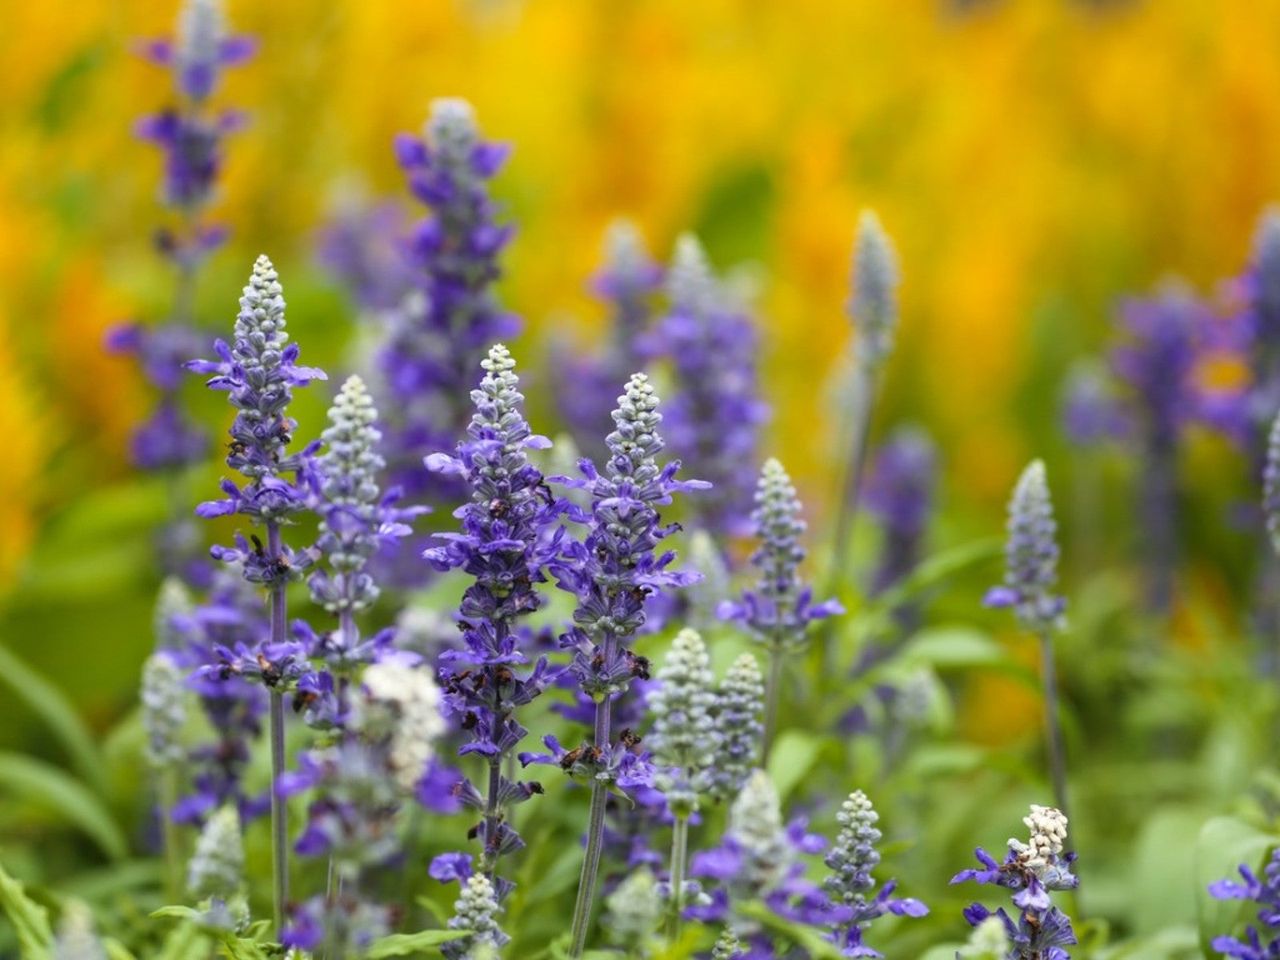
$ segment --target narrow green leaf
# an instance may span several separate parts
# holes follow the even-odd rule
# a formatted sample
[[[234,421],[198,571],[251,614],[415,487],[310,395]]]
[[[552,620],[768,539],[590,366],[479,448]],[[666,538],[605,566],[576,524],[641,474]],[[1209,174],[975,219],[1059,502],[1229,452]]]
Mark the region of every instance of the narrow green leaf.
[[[21,951],[21,960],[51,960],[54,939],[46,910],[26,896],[23,886],[0,867],[0,907],[12,923]]]
[[[59,769],[41,761],[15,753],[0,753],[0,785],[23,800],[34,802],[56,812],[67,822],[79,828],[88,836],[112,859],[121,860],[127,855],[127,843],[123,832],[96,795],[81,782]]]
[[[83,778],[101,793],[105,785],[104,765],[91,733],[70,701],[58,688],[5,646],[0,643],[0,681],[8,685],[15,695],[37,714],[51,733],[55,735],[66,750],[71,764]]]
[[[802,730],[791,729],[780,732],[769,758],[768,772],[781,799],[785,800],[816,762],[820,749],[820,741],[814,734]]]
[[[232,960],[269,960],[268,955],[259,944],[253,941],[228,935],[222,939],[222,946],[226,956]]]
[[[825,939],[820,933],[813,929],[780,917],[763,904],[753,903],[744,906],[741,911],[749,917],[760,921],[765,927],[786,938],[806,952],[814,960],[843,960],[844,955],[838,947]]]
[[[430,930],[411,934],[394,934],[373,942],[365,956],[370,960],[382,960],[386,958],[410,956],[438,946],[444,943],[470,936],[470,931],[442,930]]]
[[[173,918],[195,922],[203,920],[203,914],[199,911],[184,905],[166,905],[153,911],[149,916],[154,919]]]
[[[137,960],[134,954],[129,951],[125,946],[118,941],[112,938],[105,938],[102,943],[107,956],[108,960]]]

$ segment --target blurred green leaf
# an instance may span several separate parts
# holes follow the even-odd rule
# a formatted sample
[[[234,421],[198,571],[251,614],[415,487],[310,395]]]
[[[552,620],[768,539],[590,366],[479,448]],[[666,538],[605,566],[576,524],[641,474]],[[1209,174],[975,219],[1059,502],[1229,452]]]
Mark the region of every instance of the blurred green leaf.
[[[0,867],[0,907],[13,925],[20,948],[22,960],[52,960],[54,939],[46,910],[26,896],[23,886]]]
[[[102,943],[107,956],[108,960],[137,960],[134,954],[129,951],[126,947],[117,940],[110,938],[105,938]]]
[[[741,911],[745,916],[760,921],[764,927],[788,939],[801,948],[814,960],[843,960],[844,955],[839,948],[814,929],[780,917],[762,903],[751,903],[742,906]]]
[[[898,658],[904,663],[925,665],[941,670],[997,665],[1008,658],[1003,647],[985,632],[974,628],[962,626],[941,626],[922,631],[911,638],[904,646]]]
[[[23,800],[43,806],[58,814],[69,824],[76,826],[94,841],[108,857],[118,861],[127,855],[127,842],[119,827],[95,794],[82,783],[56,767],[23,755],[0,752],[0,785]]]
[[[6,647],[0,644],[0,679],[39,716],[51,733],[57,737],[67,751],[71,763],[79,774],[97,790],[103,791],[105,782],[102,759],[89,731],[73,706],[61,691]]]
[[[370,947],[366,955],[369,960],[379,960],[383,958],[412,956],[451,941],[463,938],[469,935],[469,931],[445,930],[432,930],[409,934],[394,934],[375,941]]]
[[[817,736],[805,730],[787,729],[778,735],[769,756],[768,772],[781,799],[786,799],[814,765],[820,752],[821,742]]]

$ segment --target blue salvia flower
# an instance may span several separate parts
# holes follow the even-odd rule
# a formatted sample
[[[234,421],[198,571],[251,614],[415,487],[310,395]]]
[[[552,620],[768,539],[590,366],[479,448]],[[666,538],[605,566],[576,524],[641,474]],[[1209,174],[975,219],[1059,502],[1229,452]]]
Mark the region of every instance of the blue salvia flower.
[[[610,453],[603,475],[589,459],[580,462],[583,480],[562,479],[567,485],[587,490],[591,497],[590,515],[576,509],[571,515],[588,526],[583,541],[567,543],[552,567],[559,586],[577,597],[573,626],[560,640],[572,653],[571,674],[595,705],[592,741],[568,753],[552,737],[544,740],[553,752],[550,756],[521,756],[523,762],[557,762],[571,775],[583,777],[592,784],[591,822],[572,930],[572,955],[581,956],[595,891],[603,835],[606,793],[611,786],[625,788],[650,784],[652,773],[645,758],[633,752],[635,736],[625,729],[615,744],[612,727],[612,700],[625,692],[634,678],[648,678],[648,662],[630,649],[630,641],[645,622],[645,602],[656,593],[696,582],[697,575],[670,569],[676,555],[671,551],[658,552],[659,545],[678,528],[662,524],[658,509],[669,504],[674,493],[708,488],[706,481],[677,481],[678,460],[660,468],[656,458],[663,448],[657,397],[645,374],[633,373],[613,415],[615,429],[606,440]]]
[[[73,901],[65,906],[59,922],[57,935],[53,947],[51,960],[108,960],[107,953],[102,943],[95,933],[92,912],[83,902]]]
[[[316,257],[326,275],[338,281],[361,310],[377,313],[399,309],[413,289],[413,268],[398,241],[407,231],[407,216],[401,205],[393,202],[368,202],[356,195],[344,194],[339,198],[332,216],[317,238]]]
[[[760,398],[757,367],[757,332],[749,316],[733,303],[716,279],[697,239],[688,235],[679,238],[667,280],[670,304],[668,314],[659,321],[651,339],[655,352],[667,356],[672,366],[674,391],[666,410],[667,437],[672,450],[695,473],[712,483],[712,492],[695,506],[700,525],[717,535],[745,533],[752,492],[750,473],[743,469],[758,462],[759,430],[769,411]]]
[[[1006,549],[1006,570],[1004,583],[989,590],[984,600],[987,606],[1013,608],[1022,627],[1038,634],[1049,633],[1061,627],[1066,603],[1063,597],[1055,593],[1059,552],[1056,536],[1057,528],[1043,463],[1037,459],[1027,466],[1018,480],[1009,504]]]
[[[207,385],[227,392],[237,414],[229,431],[232,437],[226,464],[246,478],[242,487],[225,478],[221,486],[227,498],[200,504],[196,514],[208,518],[237,513],[265,527],[266,543],[253,536],[253,545],[239,532],[234,547],[214,546],[213,557],[236,564],[246,580],[268,589],[269,633],[261,645],[218,649],[220,663],[201,668],[204,673],[235,673],[260,679],[269,692],[273,784],[284,770],[283,692],[304,672],[306,650],[300,642],[286,640],[286,586],[310,564],[310,554],[297,554],[282,541],[281,527],[309,506],[306,485],[298,479],[310,471],[310,448],[300,453],[287,453],[296,424],[287,414],[293,388],[326,377],[322,371],[297,365],[299,347],[289,341],[285,320],[285,303],[276,270],[266,256],[258,257],[241,299],[232,345],[220,339],[214,344],[219,361],[195,360],[186,365],[193,371],[213,374]],[[287,895],[287,854],[285,814],[278,790],[271,789],[273,845],[275,928],[280,932]]]
[[[964,910],[965,919],[975,928],[994,915],[1002,922],[1011,945],[1006,960],[1069,960],[1069,954],[1064,948],[1077,943],[1070,919],[1052,904],[1050,892],[1077,889],[1080,880],[1070,871],[1076,855],[1064,852],[1067,818],[1055,808],[1032,805],[1030,815],[1023,820],[1030,831],[1030,840],[1025,843],[1011,838],[1005,860],[999,863],[980,847],[975,851],[982,868],[963,870],[952,879],[952,884],[972,880],[982,884],[994,884],[1013,891],[1012,904],[1021,911],[1016,922],[1002,907],[993,912],[976,902]]]
[[[554,380],[557,409],[580,449],[596,459],[608,455],[601,440],[607,432],[608,416],[619,384],[641,364],[643,352],[642,337],[651,316],[651,300],[662,284],[663,270],[650,258],[638,229],[627,220],[613,222],[606,233],[604,263],[592,279],[591,290],[610,307],[610,323],[604,347],[592,354],[583,355],[557,343],[551,361],[561,373]]]
[[[1269,435],[1266,461],[1263,478],[1264,482],[1263,508],[1266,525],[1274,551],[1280,556],[1280,413],[1274,418]]]
[[[833,941],[840,945],[843,955],[851,957],[880,957],[880,953],[865,945],[862,938],[867,925],[886,913],[916,917],[927,915],[929,909],[917,899],[892,897],[897,881],[887,882],[875,896],[870,896],[876,883],[871,873],[879,863],[880,855],[876,846],[882,835],[875,825],[879,818],[870,801],[862,791],[854,791],[845,802],[836,817],[841,828],[833,847],[823,860],[833,873],[824,882],[824,887],[833,902],[841,911],[833,935]]]
[[[425,556],[438,570],[462,569],[474,579],[463,594],[460,615],[463,632],[463,649],[441,654],[449,702],[471,737],[459,753],[480,755],[486,762],[486,777],[480,787],[464,783],[461,798],[484,812],[476,834],[482,845],[482,865],[502,900],[510,884],[494,875],[498,859],[523,847],[523,841],[507,821],[506,809],[542,790],[536,782],[512,781],[503,774],[504,763],[527,733],[514,714],[542,692],[550,678],[546,656],[537,657],[532,670],[521,675],[514,667],[529,662],[530,639],[521,633],[516,621],[541,608],[543,601],[537,586],[546,580],[544,569],[559,549],[560,530],[552,529],[564,506],[552,497],[540,471],[529,461],[528,450],[549,447],[547,439],[533,433],[524,417],[515,362],[504,345],[495,344],[481,365],[486,373],[471,395],[476,408],[465,440],[453,455],[433,454],[425,460],[430,469],[463,477],[471,491],[471,499],[455,514],[462,519],[463,532],[436,535],[444,544],[427,550]]]
[[[374,604],[381,592],[369,568],[377,552],[411,533],[408,521],[427,511],[422,507],[400,508],[398,491],[382,492],[378,478],[385,464],[378,450],[381,435],[377,427],[378,413],[363,381],[354,374],[345,381],[329,412],[329,425],[320,437],[326,451],[316,459],[311,478],[315,499],[314,509],[320,518],[320,534],[315,547],[325,562],[312,573],[308,581],[313,600],[338,619],[338,630],[312,642],[311,654],[322,659],[330,672],[348,679],[361,664],[372,662],[390,644],[391,636],[386,630],[364,641],[354,618]]]
[[[922,428],[907,426],[895,430],[879,449],[866,483],[864,501],[869,512],[878,519],[883,532],[879,560],[871,584],[871,593],[879,594],[893,586],[914,571],[920,560],[924,537],[932,509],[937,469],[937,450],[929,435]]]
[[[1131,426],[1117,398],[1112,384],[1102,367],[1092,360],[1076,362],[1070,370],[1063,390],[1061,415],[1064,432],[1072,443],[1081,447],[1089,447],[1107,440],[1120,439],[1129,433]]]
[[[722,800],[736,796],[757,765],[763,729],[762,719],[765,699],[765,683],[756,658],[745,652],[732,663],[716,693],[713,712],[718,750],[716,762],[711,772],[713,780],[712,794]]]
[[[1280,956],[1280,848],[1273,852],[1261,879],[1246,865],[1239,865],[1241,881],[1221,880],[1209,885],[1209,891],[1214,898],[1222,900],[1249,900],[1257,904],[1259,926],[1248,925],[1243,939],[1224,935],[1216,937],[1212,942],[1213,949],[1227,956],[1247,960],[1274,960]]]
[[[1064,625],[1065,598],[1055,593],[1059,552],[1053,508],[1043,463],[1037,459],[1027,466],[1018,480],[1009,504],[1006,549],[1006,569],[1004,583],[989,590],[983,600],[987,606],[1013,608],[1020,624],[1038,637],[1041,649],[1047,754],[1056,803],[1063,812],[1067,811],[1067,784],[1065,751],[1059,715],[1053,634]]]
[[[464,434],[469,414],[467,399],[474,371],[490,344],[519,332],[519,319],[499,306],[493,287],[500,274],[499,259],[512,234],[512,227],[499,223],[487,184],[504,163],[509,148],[482,140],[471,106],[458,98],[434,100],[423,138],[403,134],[396,139],[395,151],[414,197],[429,208],[429,215],[415,226],[407,242],[413,282],[422,296],[409,299],[391,318],[391,325],[374,359],[381,379],[379,399],[387,414],[385,448],[393,484],[403,488],[408,499],[416,502],[429,494],[460,494],[459,485],[438,474],[424,474],[420,469],[422,450],[451,450]]]
[[[802,506],[790,478],[778,460],[771,458],[763,466],[755,496],[756,507],[751,516],[760,545],[750,559],[761,575],[757,587],[744,591],[740,603],[727,602],[721,606],[721,617],[740,621],[748,627],[754,638],[768,648],[770,663],[766,700],[763,756],[766,761],[776,730],[779,689],[786,656],[805,645],[812,622],[843,612],[843,608],[835,599],[814,605],[811,588],[800,579],[800,567],[807,555],[801,540],[807,526],[801,516]]]
[[[845,441],[848,445],[833,537],[834,570],[840,570],[847,556],[858,506],[879,374],[892,349],[898,318],[897,290],[899,282],[897,259],[891,242],[874,213],[866,210],[860,217],[855,242],[852,275],[852,292],[847,309],[854,326],[852,363],[848,363],[850,382],[840,391],[848,405]]]
[[[468,960],[480,954],[480,949],[485,947],[500,948],[510,940],[498,923],[499,904],[492,885],[484,874],[474,874],[465,881],[459,898],[455,903],[455,916],[448,921],[448,929],[467,932],[468,936],[447,942],[441,946],[442,953],[449,960]]]

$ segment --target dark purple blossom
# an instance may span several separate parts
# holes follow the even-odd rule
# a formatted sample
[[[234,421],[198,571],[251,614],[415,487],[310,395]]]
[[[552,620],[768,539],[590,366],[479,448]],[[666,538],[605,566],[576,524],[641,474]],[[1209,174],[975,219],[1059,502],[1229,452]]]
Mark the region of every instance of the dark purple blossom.
[[[1059,551],[1056,535],[1057,529],[1043,463],[1036,459],[1025,469],[1017,483],[1009,505],[1006,548],[1006,572],[1003,584],[989,589],[984,601],[987,606],[1013,608],[1025,629],[1044,635],[1061,625],[1066,600],[1055,592]]]
[[[1251,900],[1258,908],[1258,926],[1247,925],[1243,939],[1227,936],[1218,936],[1212,942],[1213,949],[1225,955],[1243,960],[1277,960],[1280,956],[1280,848],[1273,852],[1260,879],[1247,865],[1239,865],[1241,881],[1221,880],[1209,885],[1209,893],[1218,900]]]

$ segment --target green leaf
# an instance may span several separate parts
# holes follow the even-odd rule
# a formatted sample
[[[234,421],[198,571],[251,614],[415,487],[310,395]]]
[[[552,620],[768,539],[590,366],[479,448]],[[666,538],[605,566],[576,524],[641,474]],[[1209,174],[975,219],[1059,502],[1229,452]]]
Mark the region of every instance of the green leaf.
[[[371,945],[366,955],[369,960],[380,960],[384,958],[410,956],[416,953],[427,951],[444,943],[470,936],[470,931],[444,930],[430,930],[411,934],[394,934],[380,939]]]
[[[197,925],[184,922],[172,930],[166,938],[157,960],[206,960],[209,953],[209,942],[207,937]]]
[[[0,682],[6,683],[16,695],[36,713],[51,733],[56,736],[66,750],[72,765],[85,780],[101,793],[105,783],[103,762],[92,736],[78,713],[69,700],[58,688],[3,645],[0,645]]]
[[[0,753],[0,784],[20,799],[37,803],[59,814],[66,822],[79,828],[88,836],[113,860],[123,859],[127,854],[127,842],[120,828],[95,794],[82,783],[56,767],[29,757],[12,753]]]
[[[767,928],[789,940],[806,952],[814,960],[845,960],[841,950],[813,929],[785,919],[778,916],[762,904],[752,903],[742,907],[741,912],[751,918],[758,920]]]
[[[915,635],[903,648],[899,657],[905,664],[930,666],[938,670],[957,669],[999,664],[1006,660],[1007,656],[1003,647],[983,631],[963,626],[943,626],[924,630]]]
[[[1212,898],[1207,892],[1208,885],[1218,880],[1236,877],[1240,864],[1257,867],[1261,859],[1280,842],[1275,834],[1265,832],[1242,820],[1232,817],[1216,817],[1206,822],[1200,830],[1195,846],[1195,873],[1197,914],[1201,946],[1207,956],[1212,954],[1210,945],[1213,938],[1230,931],[1243,908],[1239,901],[1220,901]]]
[[[106,953],[108,960],[137,960],[134,954],[129,951],[125,946],[118,941],[112,938],[106,938],[101,942]]]
[[[999,556],[1003,548],[1002,540],[994,538],[988,538],[955,547],[927,558],[908,576],[896,585],[878,596],[868,607],[862,618],[885,618],[903,604],[916,598],[920,594],[969,567],[984,563]]]
[[[791,729],[780,732],[769,756],[768,772],[781,799],[785,799],[812,768],[820,752],[820,741],[814,734],[800,730]]]
[[[252,940],[226,935],[221,941],[226,956],[232,960],[269,960],[268,955],[259,944]]]
[[[22,960],[52,960],[54,939],[46,910],[26,896],[23,886],[0,867],[0,907],[7,916],[13,926],[21,951]]]

